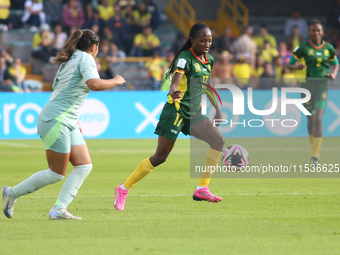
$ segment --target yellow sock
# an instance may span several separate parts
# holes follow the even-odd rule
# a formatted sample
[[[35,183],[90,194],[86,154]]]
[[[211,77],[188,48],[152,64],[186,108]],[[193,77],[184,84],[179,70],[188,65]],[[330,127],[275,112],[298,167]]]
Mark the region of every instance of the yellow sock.
[[[313,147],[313,135],[310,135],[308,136],[311,144]]]
[[[151,163],[149,158],[143,160],[130,176],[128,178],[124,183],[124,187],[129,190],[132,187],[139,181],[142,179],[154,169],[154,167]]]
[[[206,161],[205,166],[214,166],[216,167],[221,157],[222,153],[221,151],[217,151],[217,150],[210,148],[208,152],[206,157]],[[208,186],[213,173],[208,172],[204,172],[206,173],[203,173],[199,181],[198,186]]]
[[[317,157],[318,159],[320,149],[321,147],[322,141],[322,137],[315,137],[313,138],[312,151],[312,156]]]

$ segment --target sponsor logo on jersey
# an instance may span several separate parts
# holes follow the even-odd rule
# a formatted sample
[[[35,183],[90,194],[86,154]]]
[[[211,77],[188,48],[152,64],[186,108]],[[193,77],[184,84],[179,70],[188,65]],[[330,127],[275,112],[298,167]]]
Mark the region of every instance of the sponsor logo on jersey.
[[[322,55],[322,53],[321,52],[317,52],[316,55]]]
[[[196,72],[201,71],[200,65],[198,63],[194,63],[194,67]]]
[[[308,51],[308,55],[314,55],[313,50],[314,49],[309,49]]]
[[[186,60],[182,58],[181,58],[178,60],[177,67],[184,68],[185,68],[186,62]]]
[[[329,55],[329,50],[327,49],[324,50],[324,55],[327,56]]]

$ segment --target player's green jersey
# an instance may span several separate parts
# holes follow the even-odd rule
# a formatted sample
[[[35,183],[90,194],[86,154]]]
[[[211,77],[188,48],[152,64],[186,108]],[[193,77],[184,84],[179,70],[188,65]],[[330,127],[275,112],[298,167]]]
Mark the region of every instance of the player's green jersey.
[[[204,86],[198,82],[201,82],[209,85],[209,80],[214,61],[213,57],[209,54],[205,54],[205,60],[203,61],[195,54],[191,48],[184,51],[180,54],[176,63],[176,69],[173,73],[183,73],[183,76],[181,80],[178,88],[182,93],[182,97],[175,104],[177,110],[182,117],[190,119],[194,118],[201,114],[201,109],[200,104],[201,100],[201,96],[204,92]],[[170,94],[168,96],[168,101],[170,104],[174,103],[172,98]],[[191,84],[194,80],[195,84]]]
[[[331,44],[324,41],[318,46],[313,44],[311,40],[301,43],[294,51],[292,54],[292,57],[290,61],[291,64],[295,64],[297,60],[303,57],[306,63],[307,67],[307,71],[306,78],[327,78],[327,74],[330,74],[329,61],[332,64],[338,64],[338,61],[335,52],[334,48]]]

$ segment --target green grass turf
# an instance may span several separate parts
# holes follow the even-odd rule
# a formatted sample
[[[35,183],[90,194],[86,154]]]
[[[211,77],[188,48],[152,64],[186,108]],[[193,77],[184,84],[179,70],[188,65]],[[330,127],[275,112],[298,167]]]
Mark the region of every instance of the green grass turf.
[[[72,214],[83,217],[83,221],[49,221],[48,212],[55,201],[63,182],[48,186],[37,192],[18,199],[13,220],[0,216],[0,254],[196,254],[340,254],[340,179],[213,179],[210,186],[212,192],[223,197],[223,201],[218,204],[193,201],[191,197],[198,180],[189,178],[189,139],[178,140],[167,162],[159,167],[131,190],[124,211],[115,211],[112,205],[115,187],[124,181],[140,162],[154,152],[158,140],[87,140],[94,165],[94,169],[80,190],[76,198],[68,209]],[[42,142],[38,140],[1,140],[0,145],[1,157],[0,176],[0,187],[7,185],[13,186],[37,171],[47,168]],[[266,139],[228,139],[228,144],[237,143],[247,147],[253,165],[269,162],[273,164],[294,164],[307,163],[310,155],[310,146],[307,138],[268,138]],[[324,138],[322,150],[322,162],[339,163],[339,148],[340,138]],[[12,143],[24,145],[29,147],[14,147]]]

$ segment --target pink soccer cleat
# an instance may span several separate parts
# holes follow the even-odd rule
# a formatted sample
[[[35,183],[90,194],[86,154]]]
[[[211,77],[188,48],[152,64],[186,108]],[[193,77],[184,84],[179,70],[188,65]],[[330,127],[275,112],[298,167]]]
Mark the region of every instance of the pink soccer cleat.
[[[202,201],[202,200],[210,202],[217,203],[223,200],[221,199],[223,198],[214,195],[210,192],[208,187],[204,187],[198,190],[196,188],[195,191],[193,195],[193,200],[198,201]]]
[[[122,185],[120,185],[116,187],[115,192],[114,206],[116,209],[117,210],[124,210],[124,209],[126,198],[128,194],[129,190],[125,190],[120,187]]]

